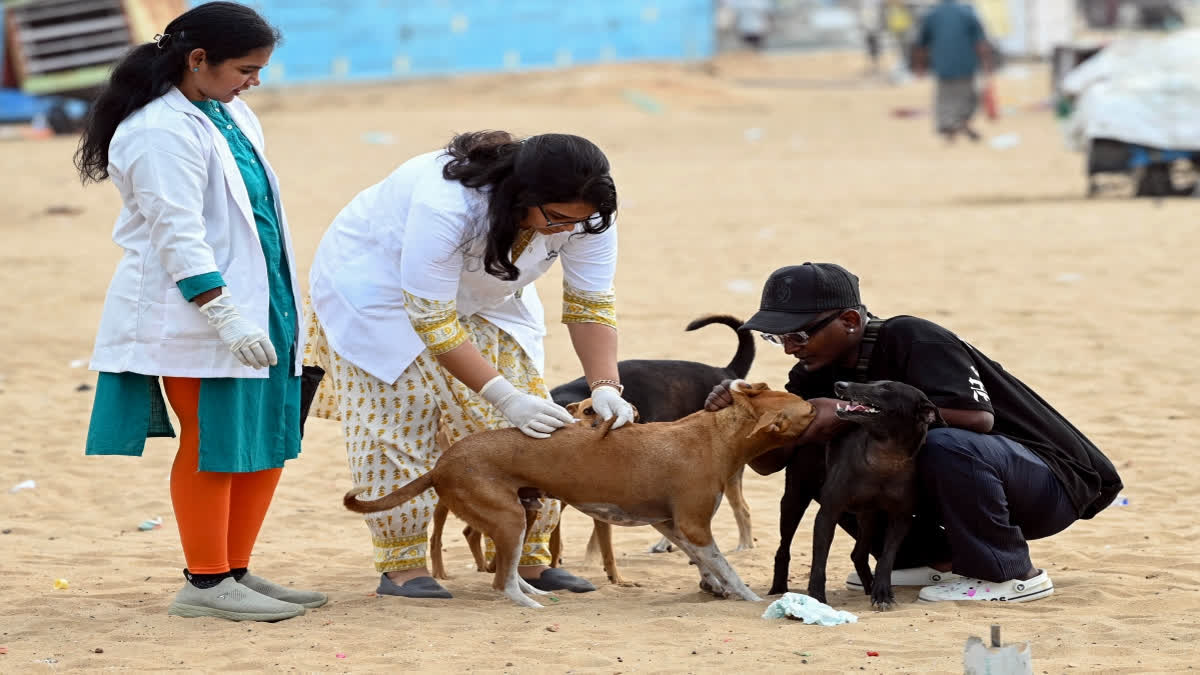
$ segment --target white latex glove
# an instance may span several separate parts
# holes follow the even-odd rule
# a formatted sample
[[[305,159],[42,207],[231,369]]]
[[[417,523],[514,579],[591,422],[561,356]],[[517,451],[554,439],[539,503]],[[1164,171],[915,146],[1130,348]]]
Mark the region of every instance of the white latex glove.
[[[635,415],[633,406],[627,401],[623,399],[619,391],[614,386],[602,385],[592,390],[591,395],[593,409],[606,421],[615,415],[617,419],[611,428],[615,429],[633,421]]]
[[[221,295],[198,308],[206,317],[210,326],[214,328],[221,339],[240,362],[255,369],[276,365],[278,361],[275,349],[266,333],[252,322],[242,317],[230,298],[227,288],[222,288]]]
[[[508,421],[526,435],[535,438],[548,438],[553,431],[573,422],[573,416],[563,408],[552,401],[518,391],[504,376],[497,376],[485,384],[479,392],[482,397],[498,409]]]

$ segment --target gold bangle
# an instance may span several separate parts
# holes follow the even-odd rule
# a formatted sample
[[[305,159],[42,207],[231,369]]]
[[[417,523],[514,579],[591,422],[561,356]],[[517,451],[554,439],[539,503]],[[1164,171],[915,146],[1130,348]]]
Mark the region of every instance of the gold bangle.
[[[618,381],[610,379],[599,379],[589,383],[589,389],[593,391],[600,386],[611,386],[617,389],[619,395],[623,394],[624,386]]]

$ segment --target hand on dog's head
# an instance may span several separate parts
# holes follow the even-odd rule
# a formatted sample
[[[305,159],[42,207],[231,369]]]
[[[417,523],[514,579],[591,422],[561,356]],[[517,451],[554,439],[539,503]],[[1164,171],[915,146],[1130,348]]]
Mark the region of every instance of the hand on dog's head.
[[[797,438],[812,422],[815,417],[813,406],[802,398],[791,393],[771,390],[765,383],[750,383],[738,380],[730,388],[735,404],[746,407],[757,417],[757,422],[747,437],[753,437],[760,434],[769,434],[785,439]]]

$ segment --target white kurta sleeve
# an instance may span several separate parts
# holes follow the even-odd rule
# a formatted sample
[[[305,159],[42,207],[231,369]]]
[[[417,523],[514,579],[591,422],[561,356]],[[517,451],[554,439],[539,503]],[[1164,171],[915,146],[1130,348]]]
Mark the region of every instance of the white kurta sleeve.
[[[607,231],[596,235],[590,234],[571,236],[560,252],[564,273],[562,323],[599,323],[616,328],[615,293],[613,289],[617,257],[617,233],[615,223]]]
[[[570,236],[560,251],[565,283],[572,287],[585,291],[606,291],[612,288],[615,275],[617,259],[617,228],[614,224],[601,234],[582,234]]]
[[[400,266],[401,284],[403,291],[419,298],[440,301],[452,301],[456,298],[463,267],[463,236],[466,226],[465,218],[461,215],[440,210],[422,201],[414,200],[410,207],[400,248]]]
[[[132,158],[126,172],[136,206],[148,225],[150,246],[173,281],[218,271],[213,250],[205,239],[204,198],[208,181],[204,152],[198,139],[176,131],[152,128],[140,131],[137,137],[124,141],[137,144],[128,154]]]

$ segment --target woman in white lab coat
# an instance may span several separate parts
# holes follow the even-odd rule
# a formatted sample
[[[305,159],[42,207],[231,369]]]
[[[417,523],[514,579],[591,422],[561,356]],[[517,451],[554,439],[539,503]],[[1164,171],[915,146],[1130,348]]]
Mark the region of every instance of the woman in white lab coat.
[[[293,249],[275,177],[263,153],[263,129],[238,94],[256,85],[280,35],[255,11],[234,2],[201,4],[172,21],[153,42],[135,48],[116,66],[106,89],[95,102],[75,160],[85,182],[111,179],[124,201],[112,238],[124,251],[108,291],[90,367],[99,373],[86,451],[90,455],[141,455],[146,437],[176,435],[166,414],[159,378],[181,425],[180,444],[171,473],[171,495],[186,563],[184,586],[167,610],[171,615],[269,621],[291,618],[325,602],[324,594],[282,586],[247,572],[250,555],[285,461],[299,455],[301,341]]]
[[[312,311],[307,318],[306,361],[327,370],[310,414],[342,421],[353,482],[378,497],[430,470],[440,454],[434,436],[444,424],[452,441],[485,429],[514,426],[533,438],[543,438],[573,419],[550,399],[543,375],[544,314],[533,283],[560,259],[564,272],[563,316],[599,413],[620,425],[632,420],[632,406],[622,398],[617,367],[617,339],[613,283],[616,261],[616,192],[605,154],[589,140],[573,135],[547,134],[518,139],[505,132],[479,132],[457,135],[445,149],[412,158],[379,183],[361,192],[337,217],[320,243],[311,272]],[[410,597],[451,597],[426,571],[427,528],[438,497],[429,490],[408,505],[364,518],[372,534],[376,569],[382,574],[377,593]],[[520,574],[541,590],[594,591],[590,582],[549,566],[548,540],[559,516],[560,503],[547,499],[529,534],[520,562]]]

